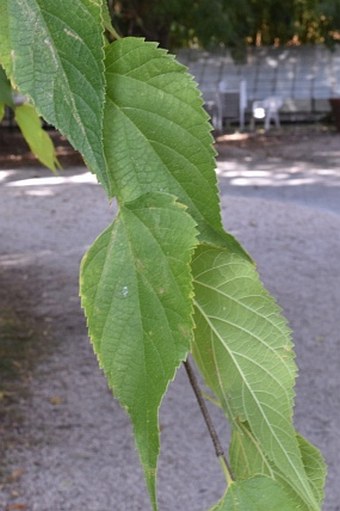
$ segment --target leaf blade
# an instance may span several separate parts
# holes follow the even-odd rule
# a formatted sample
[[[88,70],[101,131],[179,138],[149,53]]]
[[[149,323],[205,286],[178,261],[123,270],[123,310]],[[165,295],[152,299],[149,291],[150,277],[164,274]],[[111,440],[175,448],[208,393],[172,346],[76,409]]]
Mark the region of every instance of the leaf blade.
[[[309,507],[301,498],[276,466],[268,460],[259,443],[254,436],[246,423],[239,423],[237,427],[233,429],[231,441],[229,450],[230,462],[233,468],[233,473],[236,479],[241,480],[248,479],[258,475],[265,475],[278,481],[289,496],[292,502],[295,502],[296,509],[303,511],[309,511]],[[297,439],[303,464],[316,500],[321,506],[324,496],[324,488],[326,472],[324,461],[318,449],[312,445],[305,439],[301,435],[297,434]]]
[[[3,6],[7,19],[7,23],[12,61],[8,62],[8,55],[4,62],[7,71],[22,93],[30,97],[43,117],[65,134],[75,148],[81,152],[86,162],[107,190],[109,186],[106,174],[106,165],[102,147],[102,126],[105,85],[103,59],[103,30],[101,20],[101,4],[88,0],[75,0],[69,3],[66,10],[64,1],[33,0],[29,1],[12,0]],[[4,55],[8,54],[8,48],[3,50]]]
[[[138,38],[128,37],[112,43],[106,53],[106,68],[107,98],[104,117],[104,148],[111,180],[114,184],[112,191],[117,197],[119,202],[131,201],[149,191],[163,191],[175,195],[181,203],[185,204],[198,225],[200,237],[224,246],[230,246],[241,253],[246,254],[234,238],[223,230],[221,220],[214,158],[215,152],[212,146],[211,127],[208,121],[208,116],[202,107],[203,103],[195,83],[184,67],[163,49],[158,48],[155,43],[146,42]],[[111,143],[113,132],[115,143]]]
[[[234,482],[228,489],[225,495],[219,503],[210,510],[211,511],[274,511],[296,511],[295,503],[291,502],[283,489],[277,482],[267,477],[262,476],[258,476],[253,478],[238,482]]]
[[[8,13],[8,2],[9,1],[5,0],[0,3],[0,62],[6,70],[9,76],[11,76],[11,62],[10,53],[11,49],[10,46],[9,27],[9,23],[10,19]]]
[[[0,102],[3,103],[8,106],[12,107],[14,106],[13,104],[12,91],[10,83],[6,75],[4,70],[0,64]]]
[[[192,284],[189,264],[196,241],[196,231],[194,222],[182,206],[174,202],[172,195],[159,194],[149,194],[123,207],[116,221],[95,242],[83,259],[81,270],[81,289],[82,303],[87,317],[90,335],[101,366],[115,395],[131,417],[135,436],[153,505],[156,510],[155,476],[159,449],[158,411],[162,398],[180,363],[186,358],[192,337]]]
[[[308,476],[316,499],[321,505],[324,498],[324,490],[326,475],[327,475],[326,464],[320,451],[306,439],[302,435],[298,433],[297,438],[306,472]]]
[[[15,108],[14,112],[15,114],[15,119],[25,139],[34,155],[47,167],[51,169],[54,173],[60,166],[58,161],[53,143],[47,132],[42,128],[40,119],[33,106],[28,104],[24,104]]]
[[[195,341],[193,347],[194,357],[207,383],[219,398],[224,409],[232,423],[237,427],[238,422],[247,422],[266,457],[277,466],[295,490],[312,510],[319,509],[304,468],[292,421],[293,391],[296,370],[293,357],[290,333],[275,303],[264,290],[252,265],[237,255],[214,247],[203,246],[198,249],[193,262],[193,272],[195,284]]]

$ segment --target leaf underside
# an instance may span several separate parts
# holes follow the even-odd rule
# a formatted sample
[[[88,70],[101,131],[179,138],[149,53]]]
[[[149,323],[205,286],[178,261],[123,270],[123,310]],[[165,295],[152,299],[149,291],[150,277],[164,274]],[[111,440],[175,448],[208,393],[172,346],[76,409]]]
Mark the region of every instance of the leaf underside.
[[[230,462],[233,468],[233,473],[237,480],[244,480],[252,477],[255,475],[265,475],[274,479],[279,482],[281,486],[295,505],[295,509],[301,511],[309,511],[309,507],[292,487],[281,472],[273,463],[269,461],[259,443],[253,435],[247,423],[240,423],[233,429],[229,452],[230,458]],[[323,491],[326,473],[325,464],[319,451],[298,433],[296,435],[300,450],[303,464],[316,500],[321,505],[323,498]]]
[[[276,304],[262,287],[254,267],[244,258],[216,247],[202,246],[197,249],[192,266],[193,270],[195,297],[195,339],[193,347],[193,354],[207,384],[215,393],[234,428],[245,422],[259,446],[258,463],[264,465],[267,460],[274,465],[291,488],[305,503],[309,511],[320,509],[307,476],[292,421],[293,389],[296,371],[289,331]]]
[[[287,495],[277,482],[265,476],[257,476],[253,478],[243,481],[233,483],[229,488],[222,500],[209,511],[298,511],[294,503],[290,501]]]

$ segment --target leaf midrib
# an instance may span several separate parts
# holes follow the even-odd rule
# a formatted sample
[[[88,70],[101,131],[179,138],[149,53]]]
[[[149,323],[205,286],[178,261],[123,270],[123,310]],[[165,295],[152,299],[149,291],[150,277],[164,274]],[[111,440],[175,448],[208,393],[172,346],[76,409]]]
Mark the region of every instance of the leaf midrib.
[[[266,320],[282,337],[286,334],[270,319],[270,316],[264,316],[260,314],[257,310],[252,308],[232,295],[228,294],[220,289],[221,286],[227,285],[236,280],[245,280],[247,277],[253,283],[253,278],[249,277],[238,276],[234,278],[219,284],[219,287],[213,287],[208,284],[204,282],[195,280],[198,284],[212,291],[217,293],[231,301],[237,304],[243,308],[249,311],[256,316]],[[247,295],[247,297],[253,297],[263,299],[263,295],[258,295],[254,294],[252,295]],[[258,339],[263,345],[264,343],[262,340]],[[273,348],[271,346],[265,345],[271,349]],[[209,268],[208,272],[212,270]]]
[[[166,121],[168,123],[172,123],[175,127],[188,134],[195,139],[196,142],[200,140],[193,136],[191,132],[187,128],[170,118],[169,119],[161,115],[157,112],[139,107],[132,106],[130,105],[126,106],[122,106],[115,102],[115,100],[111,95],[107,94],[107,98],[115,108],[123,114],[138,131],[138,132],[142,134],[144,139],[149,143],[152,141],[164,146],[160,141],[147,138],[145,134],[128,114],[128,111],[140,111],[144,113],[150,114],[161,119],[162,121]],[[205,154],[209,155],[212,165],[214,160],[212,152],[210,155],[203,143],[201,143],[201,146],[205,153]],[[190,165],[196,168],[198,167],[190,161],[183,153],[176,153],[182,155],[185,159],[189,161]],[[200,175],[202,175],[211,188],[211,183],[208,182],[206,176],[200,172]],[[175,151],[175,149],[169,146],[165,146],[169,149]],[[217,185],[216,187],[216,200],[217,198]]]
[[[161,163],[166,175],[170,177],[179,187],[183,191],[183,196],[187,198],[187,205],[196,213],[198,217],[202,219],[204,224],[212,229],[217,232],[222,228],[221,225],[213,225],[203,214],[186,190],[181,182],[176,179],[173,174],[168,167],[164,162],[160,154],[155,150],[154,146],[150,143],[152,140],[147,138],[143,131],[137,126],[125,112],[123,108],[121,108],[116,104],[112,98],[108,96],[108,99],[118,111],[120,111],[128,121],[140,134],[143,138],[146,143],[151,149],[153,153]],[[117,189],[117,196],[118,200],[122,203],[127,202],[122,198],[121,191]],[[133,173],[138,181],[140,187],[146,186],[137,179],[138,172]],[[212,191],[211,183],[208,182],[203,174],[200,171],[200,176],[203,177],[209,186]],[[218,206],[217,185],[216,188],[216,194],[217,208]],[[220,224],[220,215],[218,215],[218,223]],[[198,167],[194,166],[194,168],[198,170]],[[183,156],[182,153],[177,153],[179,154]]]
[[[173,102],[174,98],[179,105],[176,110],[183,106],[190,109],[198,119],[197,108],[178,96],[159,87],[147,80],[142,80],[134,76],[130,76],[128,73],[121,74],[115,71],[110,71],[110,68],[114,66],[112,63],[106,70],[106,74],[116,78],[112,81],[130,80],[138,84],[133,86],[136,90],[141,84],[162,93],[162,95],[169,97]],[[173,70],[165,73],[160,73],[152,77],[152,79],[163,77],[168,78],[168,81],[172,80],[170,75],[185,77],[183,70]],[[196,87],[191,90],[196,93],[195,100],[198,102],[197,107],[203,104]],[[201,125],[205,124],[209,126],[208,116],[200,114],[201,116]],[[191,134],[206,150],[207,148],[200,139]],[[195,85],[195,81],[193,79],[191,84]],[[132,71],[135,72],[137,68],[133,68]],[[153,56],[152,60],[156,60]],[[150,92],[151,98],[153,94]],[[167,59],[162,58],[166,61]]]
[[[165,254],[162,246],[149,228],[135,212],[134,210],[127,208],[128,212],[134,216],[135,221],[139,222],[147,231],[158,247],[163,255],[163,262],[165,262],[172,279],[172,285],[176,285],[176,293],[182,295],[175,276],[169,262],[169,257]],[[165,312],[165,308],[160,299],[153,285],[147,277],[147,275],[143,275],[136,269],[136,265],[134,265],[135,274],[138,288],[140,284],[140,279],[147,283],[147,284],[158,301],[162,310],[164,310],[164,314],[168,331],[172,334],[172,330],[167,313]],[[128,227],[129,223],[124,219],[124,215],[122,215],[122,221],[129,245],[129,250],[133,260],[136,261],[137,257],[135,251],[134,243],[130,231]],[[141,324],[143,332],[145,332],[142,315],[140,313]],[[178,346],[176,342],[174,342],[173,350],[175,353]],[[154,342],[150,337],[148,337],[157,351],[158,351]],[[165,373],[165,370],[162,364],[162,371]],[[173,334],[171,339],[175,341]],[[141,297],[140,293],[138,293],[138,297]],[[143,347],[145,346],[145,342],[143,342]],[[141,211],[143,208],[139,208]],[[161,210],[163,208],[157,208]]]
[[[318,506],[315,506],[315,501],[313,493],[310,498],[311,489],[307,486],[306,488],[306,482],[303,478],[302,480],[300,474],[296,469],[295,466],[291,461],[280,441],[277,437],[275,430],[272,429],[271,425],[266,416],[261,406],[248,383],[247,379],[244,376],[242,371],[237,362],[234,358],[232,353],[229,349],[227,345],[216,330],[213,325],[210,321],[208,316],[204,312],[204,311],[197,302],[195,299],[195,304],[198,309],[208,324],[210,328],[214,333],[229,354],[230,357],[233,361],[235,366],[238,370],[241,376],[243,381],[254,401],[260,413],[280,448],[281,451],[296,475],[302,486],[309,503],[312,503],[314,510],[318,511]],[[291,477],[289,482],[294,484],[294,481]],[[302,463],[301,459],[302,470],[304,470]]]
[[[85,138],[87,147],[91,149],[91,154],[94,156],[96,163],[100,168],[100,162],[97,158],[97,151],[93,151],[92,144],[88,137],[87,132],[78,114],[76,105],[72,92],[69,96],[71,100],[71,114],[76,124],[80,129],[82,134]],[[55,18],[56,16],[45,9],[41,8],[37,1],[38,0],[32,0],[35,5],[34,11],[38,14],[38,18],[40,21],[40,26],[42,26],[46,35],[53,43],[54,47],[56,47],[54,38],[53,38],[43,14],[43,10],[49,17]],[[72,90],[65,70],[63,66],[62,61],[59,55],[59,51],[53,53],[54,54],[59,64],[57,74],[61,72],[62,76],[62,84],[63,90]],[[104,67],[101,72],[101,74],[104,78],[103,85],[105,85],[105,78]],[[103,108],[101,111],[101,126],[103,119]],[[94,92],[92,84],[87,80],[86,81]],[[62,133],[66,131],[62,127],[58,127]],[[67,25],[64,21],[56,18],[64,24]],[[57,120],[56,113],[54,109],[54,115]],[[105,169],[103,169],[103,174],[106,175]],[[104,59],[104,53],[102,48],[102,55]],[[52,92],[54,97],[55,92]],[[101,145],[102,143],[102,136],[101,138]],[[101,8],[97,6],[99,10]],[[29,11],[30,7],[28,7]]]

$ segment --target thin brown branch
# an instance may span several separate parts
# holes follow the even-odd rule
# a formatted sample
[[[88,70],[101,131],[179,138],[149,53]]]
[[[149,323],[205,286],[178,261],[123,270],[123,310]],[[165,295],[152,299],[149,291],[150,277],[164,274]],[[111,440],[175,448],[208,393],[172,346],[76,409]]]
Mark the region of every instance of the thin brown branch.
[[[184,364],[188,377],[190,383],[192,387],[194,392],[200,409],[210,435],[212,442],[214,446],[216,456],[220,459],[227,470],[229,474],[230,480],[234,479],[231,468],[227,460],[220,440],[217,433],[211,417],[205,402],[196,376],[190,363],[187,359]]]

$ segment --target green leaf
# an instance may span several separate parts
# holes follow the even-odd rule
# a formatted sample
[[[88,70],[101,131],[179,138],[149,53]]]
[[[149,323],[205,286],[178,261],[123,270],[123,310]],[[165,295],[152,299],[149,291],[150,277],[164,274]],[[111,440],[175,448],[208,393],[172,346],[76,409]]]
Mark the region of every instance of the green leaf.
[[[221,221],[216,180],[214,154],[208,116],[202,107],[202,101],[196,84],[185,68],[163,49],[158,48],[155,43],[145,42],[141,39],[128,37],[115,42],[107,50],[106,68],[107,96],[104,119],[104,146],[112,184],[111,192],[121,202],[131,201],[149,191],[163,191],[173,194],[186,206],[198,225],[201,238],[224,245],[229,244],[241,253],[246,254],[233,237],[223,231]]]
[[[95,242],[84,257],[81,268],[81,290],[82,302],[88,322],[90,336],[101,366],[115,395],[131,417],[135,436],[153,505],[156,510],[156,494],[155,485],[156,467],[159,450],[158,409],[169,382],[173,379],[178,365],[186,358],[192,339],[192,282],[189,264],[196,241],[195,224],[182,205],[175,203],[173,196],[160,193],[146,194],[133,202],[124,205],[115,221]]]
[[[111,17],[107,2],[108,1],[104,0],[102,2],[102,14],[105,31],[106,30],[115,38],[113,39],[119,38],[117,33],[115,29],[113,28],[112,23]]]
[[[258,476],[247,480],[232,483],[220,503],[213,507],[210,511],[297,511],[295,503],[291,502],[285,492],[277,482],[267,477],[262,476]]]
[[[13,106],[12,90],[11,85],[5,73],[4,69],[0,66],[0,103],[3,103],[8,106],[13,107],[14,105]]]
[[[75,148],[81,152],[86,162],[107,190],[109,187],[106,172],[106,165],[102,147],[102,126],[105,89],[103,57],[103,28],[101,22],[101,4],[92,0],[73,0],[66,5],[64,0],[33,0],[27,1],[15,0],[5,1],[0,13],[7,18],[1,22],[1,26],[7,24],[11,53],[11,65],[6,58],[3,63],[8,73],[23,94],[29,96],[43,117],[65,134]],[[7,54],[6,37],[0,39],[4,46],[0,54]]]
[[[236,427],[233,428],[229,450],[230,463],[232,467],[234,478],[243,480],[248,479],[256,475],[266,475],[274,479],[274,470],[263,451],[261,446],[252,433],[247,423],[239,421]]]
[[[43,130],[40,119],[34,107],[28,104],[24,104],[15,108],[15,119],[25,139],[34,155],[46,166],[56,172],[56,168],[60,168],[60,165],[57,159],[53,143],[47,132]]]
[[[292,421],[293,399],[293,389],[296,371],[289,331],[277,305],[264,289],[252,264],[239,256],[222,249],[202,245],[197,251],[193,263],[193,273],[195,284],[195,341],[193,347],[193,354],[206,382],[218,397],[228,417],[236,427],[239,422],[247,422],[263,453],[278,469],[287,482],[309,506],[309,511],[319,509],[304,468]]]
[[[0,64],[5,67],[9,76],[11,76],[11,59],[10,55],[11,49],[10,45],[9,28],[9,11],[8,13],[9,0],[2,0],[0,3]]]
[[[4,103],[0,103],[0,122],[1,122],[5,114],[5,105]]]
[[[309,478],[316,500],[321,504],[324,498],[324,489],[326,474],[326,467],[325,462],[321,453],[316,447],[309,442],[301,435],[297,433],[297,437],[302,457],[306,472]]]
[[[259,443],[252,433],[247,423],[238,423],[237,427],[233,431],[229,450],[230,462],[234,475],[237,480],[248,479],[256,475],[266,475],[279,481],[281,485],[289,496],[292,502],[295,502],[296,508],[301,511],[309,511],[309,507],[299,496],[275,465],[268,460]],[[312,445],[305,439],[297,433],[297,437],[303,464],[316,500],[321,506],[324,496],[324,487],[326,471],[323,459],[318,449]]]
[[[247,423],[239,423],[232,433],[232,437],[229,452],[233,473],[237,479],[247,479],[257,474],[267,475],[278,479],[285,488],[285,489],[297,503],[297,509],[304,509],[308,511],[308,508],[298,499],[296,494],[292,494],[292,489],[288,487],[279,471],[266,457],[259,444],[254,437]],[[319,450],[311,444],[303,437],[297,433],[297,438],[304,467],[316,499],[321,504],[324,497],[324,488],[326,472],[324,460]]]

